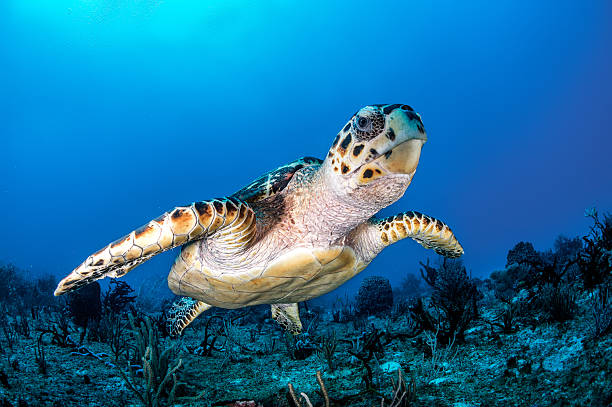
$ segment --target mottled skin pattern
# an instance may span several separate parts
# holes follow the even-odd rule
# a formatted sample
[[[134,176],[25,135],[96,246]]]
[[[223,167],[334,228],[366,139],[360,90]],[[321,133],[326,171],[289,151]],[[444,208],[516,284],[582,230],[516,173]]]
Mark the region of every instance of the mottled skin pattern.
[[[422,147],[427,138],[420,116],[408,105],[370,105],[357,112],[338,134],[324,161],[306,157],[272,171],[231,196],[176,208],[92,255],[59,284],[56,295],[70,291],[99,278],[121,276],[153,255],[177,246],[183,246],[168,277],[169,288],[177,294],[192,298],[174,306],[171,331],[178,334],[199,314],[210,307],[236,308],[259,304],[272,304],[273,317],[294,334],[301,329],[296,303],[328,293],[363,270],[385,246],[408,237],[446,257],[458,257],[464,252],[449,227],[440,221],[417,212],[407,212],[384,219],[374,219],[375,213],[401,198],[414,176]]]
[[[205,303],[188,297],[182,297],[179,301],[175,302],[168,312],[168,317],[171,322],[168,327],[170,333],[175,335],[183,331],[188,325],[192,321],[200,314],[211,307],[211,305]]]

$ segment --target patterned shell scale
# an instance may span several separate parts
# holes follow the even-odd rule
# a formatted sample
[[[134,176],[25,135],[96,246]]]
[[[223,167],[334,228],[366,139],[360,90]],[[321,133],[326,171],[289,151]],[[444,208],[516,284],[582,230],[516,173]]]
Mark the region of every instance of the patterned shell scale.
[[[280,167],[261,176],[244,188],[236,192],[232,197],[248,203],[257,202],[274,195],[285,188],[295,173],[300,169],[309,166],[320,165],[323,161],[317,158],[311,157],[303,157],[295,161]]]

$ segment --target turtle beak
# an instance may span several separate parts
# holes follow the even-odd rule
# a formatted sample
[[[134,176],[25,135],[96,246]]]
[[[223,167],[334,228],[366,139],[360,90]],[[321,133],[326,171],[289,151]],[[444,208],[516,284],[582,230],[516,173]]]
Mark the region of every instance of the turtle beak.
[[[425,141],[421,139],[411,139],[401,143],[376,160],[375,163],[382,169],[391,174],[412,174],[415,172],[418,165],[422,147]]]
[[[413,112],[408,112],[397,109],[391,113],[389,120],[389,134],[377,141],[381,144],[378,150],[384,152],[372,162],[385,172],[391,174],[408,174],[412,175],[415,172],[418,165],[422,147],[427,140],[426,134],[419,116]]]

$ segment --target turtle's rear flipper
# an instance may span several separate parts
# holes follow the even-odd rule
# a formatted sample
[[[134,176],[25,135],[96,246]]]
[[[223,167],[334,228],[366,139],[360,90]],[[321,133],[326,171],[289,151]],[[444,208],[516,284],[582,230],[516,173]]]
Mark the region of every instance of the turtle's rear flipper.
[[[299,311],[297,303],[293,303],[289,304],[271,304],[272,318],[274,319],[285,329],[289,332],[294,335],[300,334],[302,329],[302,324],[299,317]]]
[[[170,335],[174,337],[179,336],[188,325],[203,312],[211,308],[212,306],[203,302],[188,297],[184,297],[174,303],[169,311],[167,323],[167,328]]]
[[[59,283],[55,292],[56,296],[75,290],[86,284],[105,277],[117,278],[122,276],[141,263],[162,252],[195,240],[201,239],[221,229],[237,233],[238,239],[235,243],[248,242],[255,233],[254,211],[247,204],[237,198],[224,198],[194,203],[188,206],[175,208],[95,253],[90,256]]]

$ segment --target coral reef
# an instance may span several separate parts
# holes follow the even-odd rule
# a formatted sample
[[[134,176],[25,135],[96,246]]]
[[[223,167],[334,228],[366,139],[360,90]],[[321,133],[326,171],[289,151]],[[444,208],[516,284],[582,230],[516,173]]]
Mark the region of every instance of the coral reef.
[[[77,291],[70,293],[67,300],[67,310],[76,325],[80,327],[86,328],[89,322],[99,320],[102,312],[102,305],[100,296],[101,290],[100,286],[98,282],[94,282],[81,288]]]
[[[462,261],[420,262],[422,284],[409,277],[394,291],[386,278],[367,278],[353,301],[349,296],[326,303],[314,300],[300,305],[303,333],[293,337],[271,321],[269,307],[233,310],[212,309],[192,323],[178,339],[168,337],[165,322],[169,301],[138,297],[127,284],[113,283],[104,295],[94,286],[67,301],[52,296],[53,285],[47,276],[28,279],[26,273],[11,265],[0,266],[0,386],[0,406],[161,406],[180,405],[197,407],[212,406],[282,407],[303,406],[531,406],[536,405],[607,406],[612,403],[612,383],[607,379],[612,366],[612,281],[610,276],[610,216],[589,212],[594,225],[584,238],[557,237],[551,250],[538,251],[528,242],[521,242],[508,251],[507,266],[481,281],[470,277]],[[143,304],[158,304],[149,310]]]
[[[592,289],[610,278],[612,274],[612,214],[606,213],[600,221],[599,214],[595,209],[591,209],[585,214],[593,220],[589,235],[583,237],[585,244],[584,250],[579,254],[578,259],[580,267],[580,271],[585,288]]]
[[[384,313],[390,311],[393,305],[393,294],[391,286],[388,279],[380,276],[372,276],[364,279],[360,286],[356,299],[356,311],[358,315],[375,315]]]
[[[411,310],[412,314],[422,330],[436,332],[436,336],[439,341],[446,344],[455,340],[463,343],[464,337],[464,332],[468,327],[472,320],[478,316],[477,302],[482,296],[476,285],[475,281],[469,277],[461,260],[452,260],[444,259],[437,268],[421,262],[421,274],[424,280],[432,289],[430,307],[426,307],[420,299]]]
[[[121,368],[117,370],[127,385],[143,404],[148,407],[160,407],[174,404],[180,370],[182,366],[182,359],[178,357],[176,349],[174,345],[163,347],[159,339],[159,335],[147,316],[144,320],[136,321],[133,317],[129,317],[136,345],[133,356],[134,362],[128,365],[127,369],[131,376],[130,378]]]

